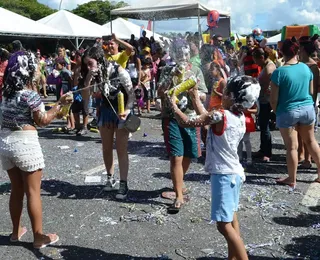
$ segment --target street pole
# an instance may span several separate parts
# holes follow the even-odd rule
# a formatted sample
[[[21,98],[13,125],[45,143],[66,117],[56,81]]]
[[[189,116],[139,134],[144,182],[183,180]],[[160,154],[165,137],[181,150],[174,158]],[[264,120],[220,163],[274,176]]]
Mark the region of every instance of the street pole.
[[[59,10],[61,10],[61,8],[63,0],[60,1]]]

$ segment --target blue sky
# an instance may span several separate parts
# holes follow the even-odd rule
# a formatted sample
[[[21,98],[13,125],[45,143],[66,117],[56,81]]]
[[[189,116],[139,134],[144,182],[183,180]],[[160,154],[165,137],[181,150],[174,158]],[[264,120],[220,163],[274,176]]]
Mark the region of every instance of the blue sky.
[[[264,30],[279,29],[283,26],[295,23],[300,24],[320,24],[320,0],[243,0],[239,1],[235,0],[199,0],[202,2],[212,7],[212,9],[228,11],[231,15],[232,21],[232,31],[240,33],[250,33],[251,30],[257,26]],[[158,32],[171,31],[177,31],[181,32],[197,30],[197,20],[182,20],[178,21],[162,21],[156,22],[155,30]],[[73,10],[78,4],[82,4],[91,1],[89,0],[62,0],[62,9]],[[38,0],[38,2],[45,4],[53,8],[58,9],[59,7],[60,0]],[[131,5],[135,5],[143,0],[123,0]],[[147,25],[146,22],[134,20],[133,22],[139,25]],[[206,29],[206,20],[204,17],[201,21],[203,29]],[[159,2],[159,0],[149,0],[148,2],[155,3]]]

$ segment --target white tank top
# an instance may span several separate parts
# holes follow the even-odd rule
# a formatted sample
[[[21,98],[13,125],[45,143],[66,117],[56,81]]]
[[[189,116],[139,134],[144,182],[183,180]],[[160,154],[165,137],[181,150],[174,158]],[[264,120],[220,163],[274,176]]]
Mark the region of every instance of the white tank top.
[[[212,127],[208,130],[207,141],[206,156],[205,169],[207,173],[214,174],[238,174],[244,178],[244,170],[239,160],[237,152],[238,146],[244,135],[246,130],[245,123],[245,117],[243,114],[238,116],[234,114],[227,110],[224,111],[225,121],[224,131],[220,136],[219,133],[214,133]]]

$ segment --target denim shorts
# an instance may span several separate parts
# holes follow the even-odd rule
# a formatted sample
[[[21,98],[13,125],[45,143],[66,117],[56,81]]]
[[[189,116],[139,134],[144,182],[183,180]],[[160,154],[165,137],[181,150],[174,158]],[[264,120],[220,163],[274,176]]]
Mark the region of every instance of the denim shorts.
[[[304,125],[306,126],[314,124],[315,120],[315,109],[313,105],[307,105],[309,106],[298,107],[290,111],[281,113],[282,114],[277,114],[276,123],[278,128],[289,128],[294,127],[297,125]]]
[[[233,221],[234,212],[238,211],[239,204],[240,192],[242,181],[241,175],[235,174],[211,174],[211,220],[218,222],[224,222],[229,223]]]

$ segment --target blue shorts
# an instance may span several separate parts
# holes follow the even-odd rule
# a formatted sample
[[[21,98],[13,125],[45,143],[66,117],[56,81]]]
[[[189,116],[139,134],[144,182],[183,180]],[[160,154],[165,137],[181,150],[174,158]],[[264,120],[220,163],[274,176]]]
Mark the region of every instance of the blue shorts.
[[[290,111],[281,113],[282,114],[277,114],[276,123],[278,128],[289,128],[294,127],[297,125],[304,125],[306,126],[314,124],[316,116],[315,115],[315,109],[313,105],[307,105],[309,106],[298,107]]]
[[[238,211],[240,192],[242,181],[241,176],[237,174],[211,174],[211,219],[212,221],[229,223],[233,221],[234,212]]]

